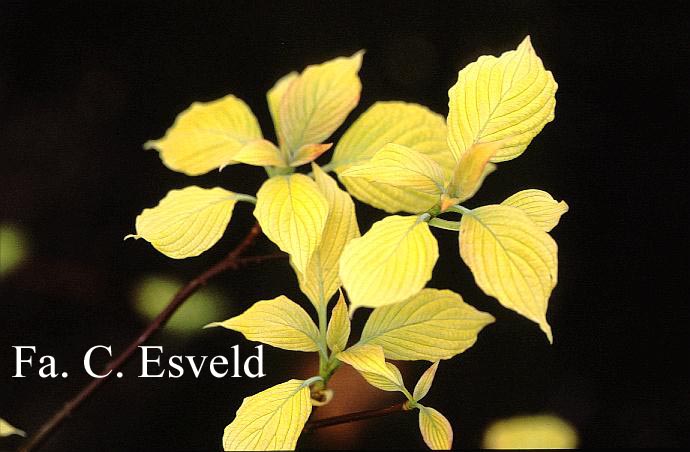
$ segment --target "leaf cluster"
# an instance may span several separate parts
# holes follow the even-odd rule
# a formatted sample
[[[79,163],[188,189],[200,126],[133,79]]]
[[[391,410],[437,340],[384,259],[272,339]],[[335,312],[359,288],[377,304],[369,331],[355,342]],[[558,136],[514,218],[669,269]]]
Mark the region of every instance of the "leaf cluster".
[[[400,391],[407,399],[406,408],[419,410],[419,427],[426,444],[435,449],[451,448],[453,432],[448,420],[438,411],[419,403],[430,389],[440,361],[450,359],[474,345],[481,330],[495,318],[470,306],[454,291],[426,288],[440,253],[432,228],[456,231],[459,254],[473,274],[479,287],[506,307],[537,323],[551,342],[552,332],[546,318],[549,297],[557,282],[557,246],[549,233],[569,207],[542,190],[522,190],[499,203],[470,209],[461,204],[473,197],[500,162],[518,157],[554,115],[556,83],[535,52],[528,36],[517,48],[498,57],[483,56],[460,71],[455,85],[450,89],[447,119],[423,106],[404,102],[376,102],[352,124],[335,146],[330,162],[322,167],[313,161],[334,146],[328,140],[360,100],[361,84],[358,75],[364,52],[307,67],[303,72],[286,74],[266,95],[278,142],[266,141],[250,108],[233,94],[209,103],[196,103],[180,114],[163,138],[146,143],[145,147],[157,150],[166,167],[193,176],[241,163],[265,168],[267,178],[255,195],[195,186],[170,191],[157,206],[145,210],[137,217],[135,238],[143,238],[168,257],[179,259],[198,255],[217,243],[227,227],[237,201],[255,203],[254,214],[266,236],[289,255],[299,286],[315,310],[317,323],[301,305],[282,295],[257,302],[239,316],[211,324],[239,332],[249,339],[283,349],[319,353],[320,372],[307,380],[290,380],[245,399],[223,435],[224,449],[293,449],[313,407],[331,400],[327,382],[342,363],[352,366],[372,385],[384,391]],[[397,367],[387,360],[425,360],[432,363],[410,394]],[[361,236],[352,197],[393,214],[377,222]],[[350,317],[360,307],[373,308],[358,340],[351,340]],[[329,303],[337,293],[339,298],[328,315]],[[334,171],[345,191],[329,173]]]

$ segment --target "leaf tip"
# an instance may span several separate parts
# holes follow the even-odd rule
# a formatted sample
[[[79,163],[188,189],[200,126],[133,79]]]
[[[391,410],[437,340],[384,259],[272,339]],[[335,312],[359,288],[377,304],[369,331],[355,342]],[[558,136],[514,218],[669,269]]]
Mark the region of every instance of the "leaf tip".
[[[548,340],[551,345],[553,345],[553,337],[552,330],[549,324],[545,322],[541,323],[540,322],[540,327],[547,337]]]
[[[558,204],[561,209],[563,214],[567,213],[569,210],[569,205],[563,200]]]
[[[157,146],[158,140],[148,140],[142,146],[144,150],[158,150],[158,144]]]
[[[203,326],[202,329],[206,329],[211,328],[222,326],[222,322],[212,322]]]

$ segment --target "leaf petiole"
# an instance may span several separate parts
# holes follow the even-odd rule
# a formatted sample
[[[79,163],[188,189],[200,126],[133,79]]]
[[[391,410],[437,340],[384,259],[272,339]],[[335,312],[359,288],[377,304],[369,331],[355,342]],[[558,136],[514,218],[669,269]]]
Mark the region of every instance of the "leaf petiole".
[[[255,196],[239,193],[234,193],[234,198],[238,201],[242,201],[250,203],[256,205],[257,200]]]
[[[446,220],[439,218],[433,218],[429,221],[429,225],[441,229],[449,230],[454,231],[459,231],[460,226],[460,222],[456,221],[452,221]]]
[[[448,208],[447,211],[450,211],[458,213],[465,215],[470,215],[472,214],[472,210],[464,207],[458,204]]]

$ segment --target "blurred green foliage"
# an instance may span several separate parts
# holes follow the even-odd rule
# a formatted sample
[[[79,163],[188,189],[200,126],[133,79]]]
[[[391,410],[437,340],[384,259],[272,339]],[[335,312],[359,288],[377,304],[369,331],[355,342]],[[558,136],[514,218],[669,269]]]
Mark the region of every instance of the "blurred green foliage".
[[[11,272],[21,265],[29,254],[29,239],[23,230],[16,225],[8,223],[0,223],[0,278],[4,278]]]
[[[213,287],[202,287],[181,306],[164,327],[164,331],[182,335],[190,335],[201,331],[203,326],[224,317],[227,313],[227,307],[231,302],[225,294]],[[143,277],[135,286],[132,300],[135,311],[147,322],[153,319],[161,312],[184,283],[180,280],[168,275],[154,274]]]

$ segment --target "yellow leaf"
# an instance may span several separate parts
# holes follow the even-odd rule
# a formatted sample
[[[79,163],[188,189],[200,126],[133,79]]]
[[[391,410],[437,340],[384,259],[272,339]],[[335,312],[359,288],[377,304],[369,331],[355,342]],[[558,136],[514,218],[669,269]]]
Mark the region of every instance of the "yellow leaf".
[[[144,145],[145,149],[155,149],[159,151],[164,164],[170,169],[190,175],[200,175],[220,167],[234,163],[235,154],[248,143],[262,138],[260,127],[257,120],[247,105],[241,100],[231,94],[223,98],[205,103],[196,102],[189,108],[178,115],[173,125],[161,139],[149,141]]]
[[[486,449],[573,449],[578,447],[578,437],[577,432],[571,424],[554,415],[532,415],[530,416],[518,416],[497,421],[488,427],[484,435],[482,447]]]
[[[562,215],[567,212],[569,208],[565,201],[558,202],[548,193],[544,191],[535,189],[527,189],[519,192],[511,196],[500,204],[516,207],[520,209],[527,214],[530,219],[538,226],[547,232],[553,229],[558,223]]]
[[[408,147],[392,143],[389,143],[376,153],[372,159],[360,165],[354,165],[341,173],[340,177],[344,179],[352,177],[363,178],[377,185],[381,184],[391,186],[406,191],[418,192],[431,195],[437,198],[444,189],[445,177],[442,167],[431,158]]]
[[[490,205],[475,209],[462,216],[459,239],[461,256],[472,272],[478,285],[487,294],[496,298],[504,306],[515,311],[538,324],[551,343],[552,333],[546,318],[549,297],[557,282],[557,246],[554,240],[545,232],[534,224],[524,212],[515,207],[499,205]]]
[[[287,165],[280,151],[274,144],[269,141],[264,139],[250,141],[238,151],[233,158],[235,162],[258,166],[268,166],[285,167]]]
[[[425,442],[430,449],[435,450],[451,450],[453,439],[453,432],[452,427],[447,419],[439,412],[432,408],[419,405],[419,427]]]
[[[0,417],[0,437],[8,437],[6,436],[16,435],[24,437],[27,436],[25,432],[13,426],[6,421]]]
[[[319,157],[319,156],[332,147],[332,143],[325,144],[308,144],[301,147],[295,154],[289,166],[296,167],[311,162]]]
[[[225,451],[238,450],[294,450],[300,434],[312,411],[312,406],[310,400],[310,388],[304,381],[293,379],[265,390],[250,397],[246,397],[237,412],[234,421],[225,428],[223,439],[223,446]]]
[[[257,192],[257,202],[254,214],[267,237],[290,255],[295,266],[301,272],[305,271],[314,252],[321,241],[323,230],[327,219],[329,206],[327,200],[312,179],[302,174],[293,174],[289,176],[279,176],[268,179]]]
[[[554,116],[556,84],[550,71],[546,71],[531,45],[530,38],[526,37],[516,50],[503,53],[500,57],[482,56],[459,72],[457,83],[449,90],[448,143],[458,161],[473,144],[502,141],[501,147],[492,158],[491,162],[500,162],[515,158],[522,154],[531,141]]]
[[[217,187],[207,190],[194,185],[180,190],[171,190],[159,203],[156,207],[144,209],[136,219],[136,234],[125,237],[143,238],[150,243],[160,252],[171,258],[180,259],[199,255],[214,245],[222,236],[231,218],[238,194]]]
[[[291,158],[304,145],[321,143],[333,133],[343,122],[350,112],[358,104],[361,88],[361,83],[358,74],[362,62],[363,50],[350,57],[340,57],[321,64],[308,66],[300,75],[289,82],[281,99],[278,119],[280,134]]]
[[[281,148],[283,145],[283,138],[282,138],[279,125],[280,121],[279,117],[280,113],[280,104],[283,97],[289,86],[299,75],[297,72],[293,71],[279,79],[271,89],[267,93],[267,101],[274,126]]]
[[[352,239],[361,236],[357,222],[354,204],[348,193],[340,189],[335,181],[317,165],[311,164],[316,183],[320,190],[327,200],[329,209],[322,240],[313,255],[305,272],[296,271],[301,289],[318,310],[324,307],[340,286],[339,269],[338,264],[345,245]]]
[[[212,323],[205,327],[213,327],[219,326],[242,333],[249,340],[262,342],[272,346],[288,350],[311,352],[319,350],[319,332],[316,326],[305,310],[285,296],[282,295],[273,299],[258,301],[242,314],[224,321]]]
[[[474,344],[480,331],[495,320],[491,315],[477,310],[464,302],[461,296],[449,290],[441,290],[426,288],[417,294],[402,302],[378,308],[371,313],[362,332],[360,342],[381,345],[387,358],[397,360],[421,360],[436,361],[442,359],[448,359],[466,350]]]
[[[426,396],[433,383],[434,377],[439,365],[440,361],[435,361],[424,373],[420,378],[417,383],[414,389],[413,394],[413,398],[415,402],[417,402]]]
[[[385,361],[383,350],[379,345],[363,344],[356,345],[336,355],[337,359],[350,365],[358,371],[371,385],[376,387],[385,391],[400,391],[409,395],[402,380],[402,376],[396,366]]]
[[[361,306],[376,307],[399,302],[419,292],[431,277],[438,255],[438,245],[426,222],[420,221],[414,216],[390,216],[372,225],[371,229],[360,238],[354,239],[344,248],[340,263],[340,277],[350,299],[352,311]]]
[[[495,165],[491,164],[489,161],[499,148],[500,143],[493,142],[485,144],[476,144],[470,147],[461,157],[454,171],[453,176],[447,189],[451,196],[457,199],[456,204],[470,198],[476,193],[481,186],[485,177],[495,169]]]
[[[327,331],[327,343],[329,348],[333,353],[337,353],[345,349],[350,333],[351,326],[346,303],[343,295],[341,291],[337,304],[333,308]]]
[[[364,164],[373,157],[375,153],[389,143],[393,143],[408,147],[431,158],[450,174],[455,164],[446,141],[447,130],[443,117],[420,105],[401,102],[377,102],[358,118],[345,133],[337,145],[330,165],[334,167],[339,176],[353,164]],[[437,202],[437,197],[423,194],[404,192],[396,188],[385,185],[375,185],[363,178],[341,178],[341,180],[351,194],[363,202],[391,213],[402,211],[413,213],[425,212]]]

